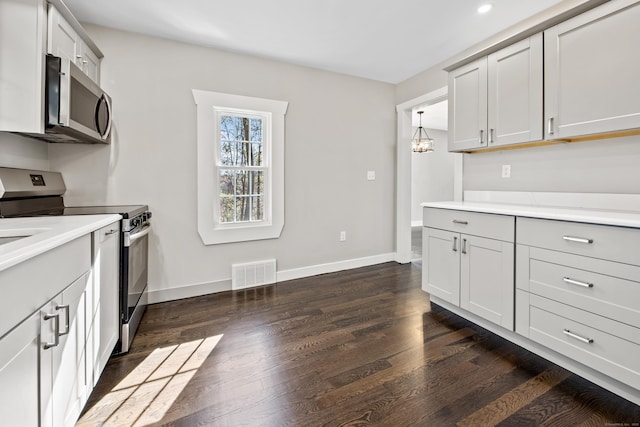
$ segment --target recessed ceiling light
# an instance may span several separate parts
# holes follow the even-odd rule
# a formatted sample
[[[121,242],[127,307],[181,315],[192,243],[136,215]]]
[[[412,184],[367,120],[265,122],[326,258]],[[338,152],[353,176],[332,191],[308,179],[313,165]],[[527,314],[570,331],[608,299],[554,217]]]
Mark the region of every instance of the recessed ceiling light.
[[[492,9],[493,5],[491,3],[487,3],[478,7],[477,12],[480,14],[484,14],[488,12]]]

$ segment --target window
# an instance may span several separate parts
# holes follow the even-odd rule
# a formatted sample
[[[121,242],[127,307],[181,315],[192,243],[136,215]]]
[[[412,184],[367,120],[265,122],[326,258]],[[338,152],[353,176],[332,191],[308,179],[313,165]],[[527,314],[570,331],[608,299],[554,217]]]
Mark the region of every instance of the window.
[[[263,152],[269,150],[268,141],[264,139],[263,131],[268,120],[267,116],[250,115],[231,112],[217,112],[217,121],[219,128],[217,146],[216,175],[219,191],[219,204],[217,214],[220,224],[229,224],[250,223],[265,220],[265,177],[268,177],[269,170],[264,159]]]
[[[288,102],[196,90],[193,93],[197,108],[197,134],[198,230],[204,244],[213,244],[275,238],[280,236],[284,223],[284,116]]]

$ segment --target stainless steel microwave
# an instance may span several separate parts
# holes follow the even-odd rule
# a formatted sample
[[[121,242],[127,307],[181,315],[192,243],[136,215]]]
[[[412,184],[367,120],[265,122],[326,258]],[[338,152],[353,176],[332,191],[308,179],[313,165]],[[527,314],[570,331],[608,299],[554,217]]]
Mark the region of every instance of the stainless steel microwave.
[[[45,101],[45,134],[38,138],[53,142],[110,143],[112,117],[111,98],[77,66],[70,60],[50,55],[46,56]]]

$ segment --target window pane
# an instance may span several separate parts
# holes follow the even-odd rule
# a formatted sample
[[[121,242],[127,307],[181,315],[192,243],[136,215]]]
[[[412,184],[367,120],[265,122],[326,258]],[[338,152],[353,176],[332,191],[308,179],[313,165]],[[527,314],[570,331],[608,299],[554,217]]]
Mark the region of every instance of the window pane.
[[[251,195],[264,195],[264,172],[260,171],[251,171]]]
[[[235,221],[234,216],[234,196],[221,196],[220,199],[220,223],[231,223]]]
[[[261,197],[251,197],[251,220],[256,221],[260,221],[264,220],[264,197],[260,196]]]
[[[249,165],[250,149],[250,144],[245,142],[238,142],[237,145],[238,156],[237,160],[236,165],[243,165],[241,166]]]
[[[262,127],[263,129],[262,123],[262,119],[250,119],[250,139],[248,140],[253,141],[262,142]]]
[[[245,222],[250,220],[250,197],[244,196],[238,196],[236,199],[236,222]]]
[[[220,170],[220,195],[229,195],[231,196],[235,194],[234,187],[234,171],[226,170]]]
[[[238,132],[235,119],[233,116],[227,116],[225,115],[220,117],[220,140],[227,140],[232,141],[237,140],[236,135],[237,137]]]
[[[231,142],[227,140],[221,140],[220,155],[221,165],[235,165],[235,157],[236,153],[235,142]]]
[[[250,176],[248,171],[236,171],[236,189],[235,193],[237,196],[246,195],[250,194],[250,184],[249,180]]]
[[[262,155],[263,151],[263,147],[262,143],[252,143],[251,146],[251,160],[250,165],[255,166],[262,166],[263,164]]]

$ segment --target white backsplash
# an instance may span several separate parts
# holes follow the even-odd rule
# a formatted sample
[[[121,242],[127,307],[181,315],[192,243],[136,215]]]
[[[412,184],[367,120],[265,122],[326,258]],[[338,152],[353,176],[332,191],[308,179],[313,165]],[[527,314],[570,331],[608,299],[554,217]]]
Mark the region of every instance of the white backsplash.
[[[609,210],[634,211],[640,212],[640,195],[636,194],[587,193],[545,192],[488,191],[487,191],[464,191],[464,201],[469,202],[479,202],[513,204],[532,206],[546,206]]]

